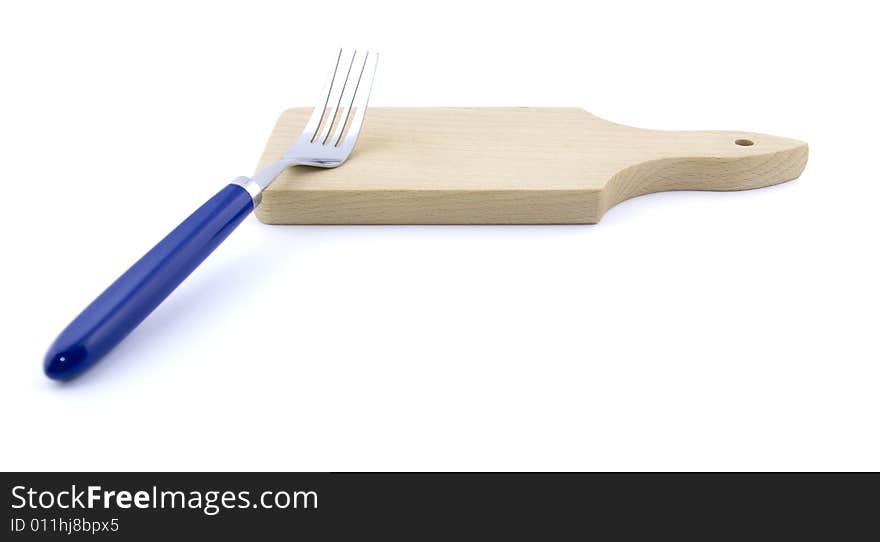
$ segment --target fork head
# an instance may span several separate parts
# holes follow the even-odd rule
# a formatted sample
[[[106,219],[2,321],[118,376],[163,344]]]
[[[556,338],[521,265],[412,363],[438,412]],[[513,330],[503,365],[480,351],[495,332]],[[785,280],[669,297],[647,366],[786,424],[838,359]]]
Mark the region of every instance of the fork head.
[[[284,154],[284,160],[292,164],[331,168],[339,166],[347,159],[355,145],[363,123],[378,59],[378,53],[374,51],[344,51],[340,49],[336,55],[335,66],[331,71],[318,102],[309,119],[305,128],[296,141]]]

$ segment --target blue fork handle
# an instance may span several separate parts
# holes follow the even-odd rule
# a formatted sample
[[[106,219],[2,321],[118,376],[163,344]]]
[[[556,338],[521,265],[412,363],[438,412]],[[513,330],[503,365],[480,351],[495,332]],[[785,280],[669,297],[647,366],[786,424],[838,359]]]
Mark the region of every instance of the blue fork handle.
[[[246,189],[236,184],[229,184],[198,209],[139,260],[101,294],[64,329],[51,346],[44,360],[45,374],[54,379],[65,380],[76,376],[94,364],[118,344],[138,325],[231,233],[254,208],[254,201]]]

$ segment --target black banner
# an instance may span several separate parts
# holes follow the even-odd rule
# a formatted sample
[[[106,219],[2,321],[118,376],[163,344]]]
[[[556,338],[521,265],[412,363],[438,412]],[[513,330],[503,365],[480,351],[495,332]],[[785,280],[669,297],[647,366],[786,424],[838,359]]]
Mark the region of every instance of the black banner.
[[[605,540],[688,539],[786,540],[805,537],[832,540],[877,540],[880,533],[880,474],[791,474],[437,473],[4,473],[7,541],[75,537],[149,540],[215,536],[253,540],[276,539],[336,540],[368,537],[379,540],[445,537],[458,540],[520,538],[542,540],[601,539]]]

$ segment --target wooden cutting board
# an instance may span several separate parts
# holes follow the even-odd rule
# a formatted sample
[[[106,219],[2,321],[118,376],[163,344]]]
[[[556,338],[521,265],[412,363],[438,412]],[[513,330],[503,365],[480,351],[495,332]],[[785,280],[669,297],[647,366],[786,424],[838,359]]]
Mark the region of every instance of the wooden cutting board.
[[[647,130],[615,124],[576,108],[370,108],[357,146],[348,161],[336,169],[289,167],[265,192],[255,214],[268,224],[501,224],[596,223],[611,206],[626,199],[653,192],[673,190],[739,190],[769,186],[799,177],[805,166],[809,150],[805,142],[761,134],[729,131],[696,131],[678,132]],[[303,129],[311,109],[298,108],[285,111],[277,122],[258,167],[278,159]]]

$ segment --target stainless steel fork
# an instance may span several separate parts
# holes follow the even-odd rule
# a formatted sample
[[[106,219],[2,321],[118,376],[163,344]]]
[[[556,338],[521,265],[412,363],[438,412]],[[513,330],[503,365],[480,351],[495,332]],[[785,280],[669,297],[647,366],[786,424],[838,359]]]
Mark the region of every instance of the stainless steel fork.
[[[363,123],[378,59],[378,53],[366,51],[346,53],[340,50],[336,59],[336,63],[325,84],[318,103],[314,109],[306,126],[296,141],[285,153],[282,158],[259,171],[251,179],[240,178],[235,181],[247,189],[259,203],[259,194],[286,168],[295,165],[331,168],[339,166],[347,159],[355,145]]]
[[[238,177],[193,213],[104,291],[65,328],[52,344],[44,360],[44,371],[52,379],[66,380],[78,375],[98,361],[121,341],[161,303],[241,222],[259,204],[262,192],[288,167],[296,165],[331,168],[341,165],[351,155],[363,123],[378,59],[378,53],[339,50],[333,68],[316,106],[303,132],[279,160],[257,172],[252,178]]]

